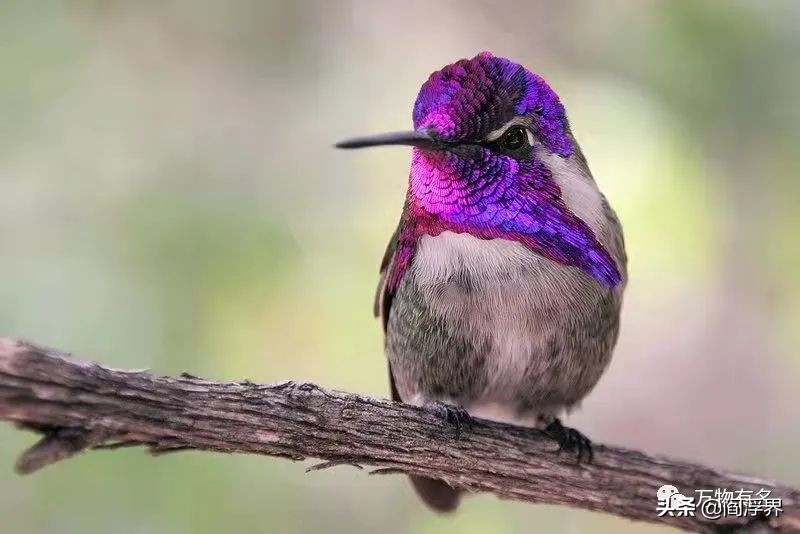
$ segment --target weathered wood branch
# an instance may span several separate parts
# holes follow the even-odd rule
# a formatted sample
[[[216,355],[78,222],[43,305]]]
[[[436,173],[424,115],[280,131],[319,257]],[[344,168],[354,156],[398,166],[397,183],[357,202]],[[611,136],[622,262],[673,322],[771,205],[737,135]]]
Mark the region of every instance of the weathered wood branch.
[[[251,453],[296,459],[319,458],[326,461],[320,468],[343,464],[376,466],[378,473],[405,473],[434,477],[473,492],[489,492],[506,499],[563,505],[614,514],[636,520],[659,522],[692,531],[737,531],[800,532],[800,491],[766,480],[723,473],[713,469],[615,447],[596,445],[592,464],[578,464],[572,455],[557,453],[557,445],[540,431],[481,421],[459,435],[428,410],[393,402],[322,389],[311,384],[290,382],[269,385],[213,382],[186,375],[176,378],[154,376],[145,371],[114,370],[49,349],[22,342],[0,338],[0,418],[44,434],[42,440],[22,455],[16,465],[23,475],[88,449],[143,445],[156,454],[189,449],[233,453]],[[709,520],[702,516],[676,517],[656,514],[656,490],[666,483],[685,491],[719,488],[758,490],[765,488],[782,501],[783,513],[778,516]]]

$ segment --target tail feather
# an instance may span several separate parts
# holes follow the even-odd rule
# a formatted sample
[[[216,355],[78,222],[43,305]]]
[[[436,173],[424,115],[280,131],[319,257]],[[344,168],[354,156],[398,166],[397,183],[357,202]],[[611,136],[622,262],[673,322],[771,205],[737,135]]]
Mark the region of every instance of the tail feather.
[[[461,491],[453,488],[443,481],[417,476],[410,476],[411,483],[419,496],[430,508],[437,512],[442,513],[452,512],[458,507],[460,499]]]
[[[453,488],[443,481],[417,476],[409,476],[410,480],[415,490],[421,499],[432,509],[437,512],[442,513],[452,512],[458,507],[461,491]],[[396,386],[393,374],[389,364],[389,378],[391,397],[393,401],[402,402]]]

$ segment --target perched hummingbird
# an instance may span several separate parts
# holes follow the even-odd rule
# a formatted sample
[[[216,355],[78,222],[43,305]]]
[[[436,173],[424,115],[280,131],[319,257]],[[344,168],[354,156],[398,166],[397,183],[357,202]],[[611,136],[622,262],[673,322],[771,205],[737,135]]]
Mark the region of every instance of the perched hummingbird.
[[[342,149],[387,145],[414,146],[407,194],[400,221],[384,254],[374,313],[382,318],[392,398],[416,405],[429,405],[455,422],[474,417],[543,428],[561,447],[577,453],[578,459],[591,459],[591,442],[579,432],[562,425],[557,415],[574,407],[590,392],[609,363],[618,333],[627,262],[620,223],[596,184],[571,130],[561,101],[540,76],[507,59],[484,52],[471,59],[463,59],[434,72],[421,87],[413,109],[413,131],[356,138],[336,144]],[[457,508],[460,491],[441,481],[412,476],[412,484],[425,502],[439,512]]]

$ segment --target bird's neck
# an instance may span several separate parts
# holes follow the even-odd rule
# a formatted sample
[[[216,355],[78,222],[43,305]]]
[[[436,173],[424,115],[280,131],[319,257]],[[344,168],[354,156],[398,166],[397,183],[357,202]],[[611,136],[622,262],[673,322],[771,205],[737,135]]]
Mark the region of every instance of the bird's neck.
[[[483,240],[502,239],[518,242],[549,260],[579,268],[606,286],[614,286],[621,281],[618,258],[612,257],[598,236],[604,235],[608,221],[608,210],[578,150],[568,157],[553,155],[542,149],[530,162],[521,163],[509,158],[496,158],[490,162],[465,162],[452,155],[430,154],[415,150],[407,199],[398,239],[398,251],[408,260],[401,264],[400,275],[395,273],[389,280],[397,283],[413,257],[418,239],[424,235],[437,236],[446,231],[468,234]]]
[[[536,202],[546,202],[565,206],[569,212],[585,223],[597,235],[602,234],[608,222],[606,203],[593,178],[576,142],[575,149],[569,157],[563,157],[539,147],[535,148],[533,168],[523,181],[514,176],[519,164],[511,159],[498,164],[507,168],[482,173],[474,169],[465,168],[457,158],[444,152],[429,154],[415,150],[409,181],[404,217],[434,232],[446,230],[461,231],[481,237],[489,227],[499,236],[513,233],[505,223],[519,215],[514,205],[529,193],[538,195]]]

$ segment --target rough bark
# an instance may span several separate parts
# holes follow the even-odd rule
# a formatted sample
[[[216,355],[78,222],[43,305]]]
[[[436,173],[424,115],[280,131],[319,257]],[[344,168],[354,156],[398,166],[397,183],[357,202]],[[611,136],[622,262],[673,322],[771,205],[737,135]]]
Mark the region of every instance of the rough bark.
[[[25,452],[17,462],[18,472],[26,474],[88,449],[143,445],[156,454],[190,449],[231,453],[251,453],[295,459],[319,458],[325,461],[312,469],[344,464],[375,466],[373,473],[407,473],[437,478],[472,492],[489,492],[506,499],[562,505],[613,514],[636,520],[658,522],[693,531],[732,531],[800,532],[800,491],[771,481],[725,473],[706,467],[617,447],[595,445],[592,464],[578,464],[573,454],[557,453],[557,445],[540,431],[481,421],[458,433],[430,410],[326,389],[311,384],[292,382],[267,385],[248,382],[220,383],[185,375],[175,378],[152,375],[146,371],[114,370],[52,350],[24,342],[0,338],[0,418],[44,434],[40,442]],[[694,517],[657,516],[655,491],[664,484],[671,484],[688,493],[695,489],[767,489],[783,500],[783,513],[778,516],[707,520],[699,513]]]

